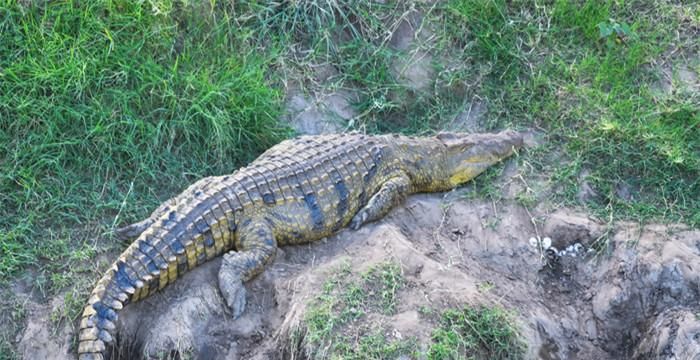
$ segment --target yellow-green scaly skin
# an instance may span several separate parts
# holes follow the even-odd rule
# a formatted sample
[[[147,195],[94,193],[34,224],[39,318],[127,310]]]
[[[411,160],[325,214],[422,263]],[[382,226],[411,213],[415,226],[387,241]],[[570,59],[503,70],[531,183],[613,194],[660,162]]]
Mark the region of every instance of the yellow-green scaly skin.
[[[146,297],[170,283],[187,271],[228,251],[220,275],[220,282],[246,281],[264,270],[265,265],[271,262],[279,245],[306,243],[328,236],[349,225],[354,229],[382,217],[409,193],[448,190],[472,178],[522,145],[522,135],[512,132],[497,134],[441,134],[434,137],[414,138],[395,135],[371,136],[352,133],[302,137],[285,141],[271,148],[248,166],[230,175],[204,178],[192,185],[179,195],[160,206],[150,218],[122,229],[120,235],[136,238],[97,284],[83,313],[80,328],[78,353],[81,360],[103,358],[107,343],[111,342],[118,311],[126,304]],[[244,307],[245,293],[237,298],[243,302]],[[226,296],[225,283],[220,285]]]

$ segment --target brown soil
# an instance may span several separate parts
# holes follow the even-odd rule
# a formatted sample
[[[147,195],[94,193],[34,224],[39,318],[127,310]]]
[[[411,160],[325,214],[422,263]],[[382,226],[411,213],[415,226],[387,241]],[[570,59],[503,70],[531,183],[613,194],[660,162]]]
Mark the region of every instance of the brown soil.
[[[400,293],[395,315],[370,314],[365,322],[390,324],[392,336],[418,338],[421,344],[429,344],[430,330],[418,310],[427,305],[435,309],[482,304],[497,304],[516,313],[516,324],[528,346],[527,359],[700,359],[700,321],[698,317],[700,289],[700,232],[676,226],[621,224],[609,229],[583,215],[561,210],[552,214],[532,214],[546,221],[535,230],[529,211],[508,200],[498,205],[480,200],[461,200],[453,193],[414,196],[384,219],[354,232],[346,230],[328,240],[308,245],[283,248],[272,266],[248,285],[248,307],[243,317],[234,321],[228,315],[216,284],[219,261],[214,261],[188,274],[156,296],[125,308],[121,314],[118,358],[132,358],[138,354],[160,356],[180,351],[201,359],[247,359],[288,358],[282,355],[289,342],[289,330],[297,326],[310,299],[320,292],[325,279],[343,262],[349,262],[354,273],[378,263],[391,259],[399,264],[406,282]],[[68,358],[65,334],[56,338],[41,330],[48,320],[36,316],[23,336],[20,347],[25,358]],[[529,239],[538,236],[551,238],[553,248],[544,250],[532,245]],[[597,256],[594,248],[604,250]],[[47,313],[38,309],[33,314]]]

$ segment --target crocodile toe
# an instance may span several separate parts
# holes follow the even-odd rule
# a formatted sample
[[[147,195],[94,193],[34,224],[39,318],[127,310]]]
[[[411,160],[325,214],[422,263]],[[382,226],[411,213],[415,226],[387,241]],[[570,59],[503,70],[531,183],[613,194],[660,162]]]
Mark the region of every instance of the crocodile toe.
[[[234,272],[228,270],[223,265],[219,272],[219,288],[224,299],[231,312],[234,319],[239,318],[244,312],[246,305],[246,290],[239,275]]]

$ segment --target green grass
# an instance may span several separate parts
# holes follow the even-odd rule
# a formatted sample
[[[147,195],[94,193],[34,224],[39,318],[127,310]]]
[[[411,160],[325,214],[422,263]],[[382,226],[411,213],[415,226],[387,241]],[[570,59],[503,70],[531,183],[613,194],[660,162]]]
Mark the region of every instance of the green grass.
[[[394,340],[387,338],[381,326],[367,329],[363,322],[370,313],[390,315],[394,313],[397,300],[397,294],[403,283],[402,271],[396,263],[390,261],[376,264],[359,276],[353,276],[348,263],[335,270],[324,284],[322,292],[311,301],[303,319],[303,329],[296,330],[296,337],[303,339],[298,349],[292,349],[311,359],[389,359],[411,354],[415,352],[415,345],[407,340]]]
[[[620,218],[680,220],[695,226],[700,222],[700,104],[698,94],[682,87],[670,94],[657,92],[659,69],[655,67],[667,53],[677,47],[679,51],[697,51],[697,43],[690,41],[675,43],[674,33],[680,28],[678,7],[664,1],[642,2],[556,1],[547,8],[535,7],[531,2],[521,1],[506,5],[504,1],[453,0],[446,5],[445,21],[466,31],[449,33],[456,45],[464,44],[464,58],[473,58],[488,65],[489,70],[481,84],[480,95],[489,99],[489,110],[486,116],[487,127],[499,128],[506,126],[538,128],[547,132],[545,148],[537,150],[523,160],[532,164],[538,175],[545,175],[561,190],[552,198],[568,205],[585,205],[599,214],[612,212]],[[584,169],[589,173],[587,180],[598,194],[580,204],[576,196],[581,186],[580,175]],[[687,13],[694,14],[693,22],[698,23],[699,6],[688,5]]]
[[[427,358],[431,360],[464,359],[524,359],[525,347],[517,331],[512,324],[511,316],[502,309],[497,307],[482,307],[478,308],[466,307],[460,310],[450,309],[443,311],[439,326],[432,333],[432,343],[427,352]]]
[[[243,6],[240,10],[247,13],[245,24],[256,30],[258,44],[264,44],[281,39],[291,50],[286,53],[285,61],[291,63],[295,70],[303,72],[302,83],[311,92],[326,89],[356,89],[359,97],[354,106],[358,114],[346,127],[373,133],[396,132],[416,134],[434,131],[450,121],[451,117],[464,101],[464,92],[460,85],[444,87],[439,84],[453,82],[461,74],[446,70],[439,62],[432,62],[430,66],[438,76],[437,84],[424,89],[415,89],[405,83],[398,74],[403,64],[400,60],[413,56],[407,51],[390,47],[391,34],[407,18],[413,14],[414,6],[423,7],[418,3],[399,1],[376,2],[343,0],[334,1],[304,0],[273,5],[262,2],[253,2]],[[331,66],[338,73],[324,84],[316,84],[312,74],[318,66]]]
[[[404,282],[400,267],[391,260],[374,265],[358,276],[354,275],[348,262],[334,270],[324,284],[321,293],[311,300],[306,310],[301,329],[297,329],[289,343],[296,347],[291,352],[313,359],[395,359],[405,355],[411,358],[438,360],[461,359],[523,359],[525,347],[513,323],[512,315],[498,307],[485,307],[441,310],[436,313],[440,318],[435,322],[433,310],[426,307],[418,309],[422,315],[422,326],[432,328],[431,339],[423,339],[428,342],[421,345],[417,339],[394,340],[386,335],[387,330],[376,324],[367,324],[367,319],[373,315],[393,315],[399,300],[398,293]]]
[[[668,49],[675,23],[663,23],[665,8],[658,8],[658,13],[648,17],[635,16],[635,10],[643,4],[633,3],[619,9],[611,5],[588,17],[576,16],[573,6],[561,4],[555,9],[554,19],[560,22],[573,17],[584,35],[584,42],[577,42],[576,33],[569,35],[571,44],[579,47],[561,47],[578,66],[565,68],[560,65],[552,68],[552,75],[570,79],[570,83],[557,86],[553,91],[568,91],[571,102],[558,111],[576,115],[571,119],[562,119],[549,125],[563,130],[569,126],[569,131],[565,131],[567,151],[578,159],[569,164],[561,180],[573,183],[574,167],[591,169],[590,181],[601,196],[590,203],[595,208],[611,206],[622,214],[643,218],[662,216],[698,225],[700,205],[700,163],[697,158],[700,153],[700,103],[697,95],[681,91],[673,96],[657,94],[653,89],[657,80],[649,66]],[[609,18],[615,18],[624,23],[629,21],[633,34],[622,38],[614,35],[602,38],[597,24],[610,22]],[[631,199],[620,196],[620,187],[631,188]],[[559,36],[566,37],[563,31]]]
[[[177,2],[160,4],[162,13],[156,15],[149,4],[127,1],[63,2],[27,7],[11,1],[4,6],[0,27],[3,37],[0,47],[0,190],[2,197],[0,241],[0,279],[4,279],[29,265],[59,266],[59,270],[91,257],[114,220],[125,222],[143,216],[161,200],[203,175],[230,172],[290,133],[277,122],[282,94],[267,85],[266,72],[272,53],[260,53],[246,44],[245,34],[239,34],[226,8],[218,5],[213,9],[203,6],[179,8]]]

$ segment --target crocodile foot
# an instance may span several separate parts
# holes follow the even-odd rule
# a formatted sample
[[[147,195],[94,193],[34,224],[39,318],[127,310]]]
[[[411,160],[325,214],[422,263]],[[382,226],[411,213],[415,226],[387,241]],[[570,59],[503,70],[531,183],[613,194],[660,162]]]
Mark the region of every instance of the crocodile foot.
[[[220,268],[218,276],[219,284],[219,288],[228,306],[232,312],[233,319],[236,319],[240,317],[245,310],[246,302],[246,290],[242,280],[238,271],[237,271],[230,266],[225,257]]]
[[[353,230],[357,230],[364,225],[367,221],[369,217],[369,213],[365,210],[367,209],[362,209],[354,216],[349,225],[349,227]]]
[[[104,356],[102,354],[98,353],[86,353],[84,354],[80,354],[79,356],[79,360],[103,360],[104,358]]]

